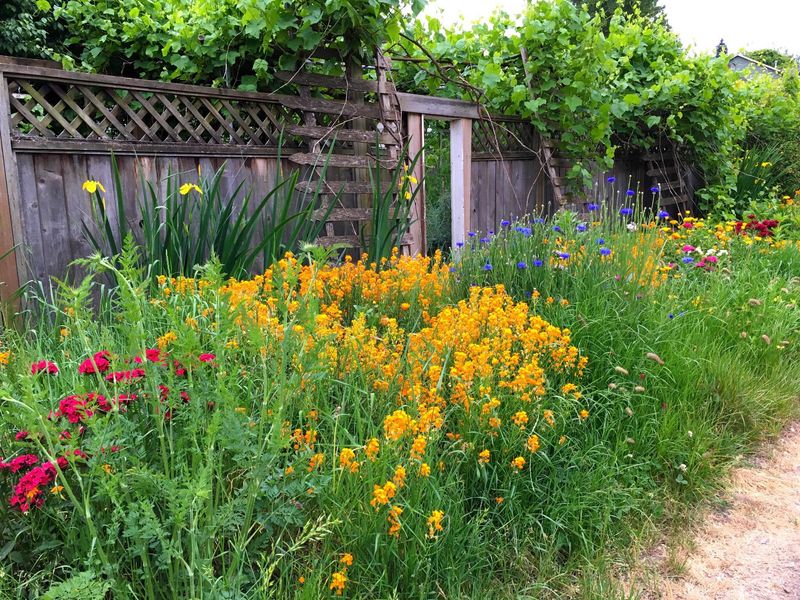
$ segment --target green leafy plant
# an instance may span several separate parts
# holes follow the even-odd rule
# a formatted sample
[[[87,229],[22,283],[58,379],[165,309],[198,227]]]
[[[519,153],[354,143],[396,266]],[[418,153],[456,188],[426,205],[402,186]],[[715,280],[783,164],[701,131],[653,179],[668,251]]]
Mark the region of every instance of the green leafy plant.
[[[210,177],[200,177],[197,184],[182,182],[182,174],[168,173],[162,197],[159,182],[142,181],[143,196],[139,202],[139,215],[126,213],[123,191],[117,161],[112,156],[112,168],[117,218],[112,218],[107,209],[103,187],[96,182],[90,182],[89,189],[93,189],[92,220],[95,227],[83,222],[83,232],[95,251],[110,257],[122,254],[124,240],[130,235],[137,242],[141,264],[151,266],[153,274],[192,276],[195,267],[215,257],[219,259],[222,270],[226,275],[237,276],[251,270],[258,259],[265,268],[288,250],[297,248],[300,243],[316,239],[324,226],[324,220],[330,210],[322,216],[312,214],[319,208],[319,189],[301,198],[299,210],[295,210],[299,172],[294,170],[287,176],[279,175],[274,186],[262,199],[254,200],[242,181],[226,198],[221,188],[225,164]],[[140,229],[132,229],[130,222],[141,222]]]
[[[373,175],[371,171],[373,193],[371,218],[367,226],[362,226],[360,233],[361,245],[371,259],[380,266],[382,259],[388,259],[393,249],[402,245],[404,237],[411,227],[410,211],[418,191],[422,185],[411,173],[422,155],[422,151],[406,162],[407,148],[404,148],[398,161],[404,167],[391,170],[388,182],[384,178],[386,174],[380,160],[376,161],[376,167]],[[379,155],[380,149],[376,147],[376,155]]]

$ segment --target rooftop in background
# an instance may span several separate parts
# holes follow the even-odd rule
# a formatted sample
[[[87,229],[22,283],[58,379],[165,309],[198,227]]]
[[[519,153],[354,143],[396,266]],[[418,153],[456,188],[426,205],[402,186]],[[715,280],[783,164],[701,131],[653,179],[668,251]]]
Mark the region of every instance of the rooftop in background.
[[[780,77],[782,71],[776,67],[765,64],[743,54],[736,54],[729,59],[728,65],[731,69],[738,72],[755,72],[768,74],[775,78]]]

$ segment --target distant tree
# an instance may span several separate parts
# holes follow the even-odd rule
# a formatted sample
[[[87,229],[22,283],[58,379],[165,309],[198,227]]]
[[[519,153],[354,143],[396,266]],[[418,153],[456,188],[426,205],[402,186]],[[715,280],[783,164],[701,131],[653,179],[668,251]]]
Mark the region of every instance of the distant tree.
[[[767,65],[775,67],[779,69],[798,68],[798,58],[787,53],[774,49],[761,49],[746,52],[747,56]]]
[[[607,32],[607,22],[617,9],[621,9],[625,14],[633,14],[636,10],[643,16],[654,20],[660,17],[665,17],[663,8],[660,4],[660,0],[598,0],[595,2],[583,0],[571,0],[575,5],[579,7],[584,4],[588,5],[589,12],[593,15],[601,11],[604,13],[606,21],[604,28]]]

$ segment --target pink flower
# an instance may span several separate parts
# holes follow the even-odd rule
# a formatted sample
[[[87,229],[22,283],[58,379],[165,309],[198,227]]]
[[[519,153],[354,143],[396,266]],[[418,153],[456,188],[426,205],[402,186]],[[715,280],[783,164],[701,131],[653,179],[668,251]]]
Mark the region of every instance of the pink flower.
[[[705,262],[714,264],[718,262],[718,258],[715,256],[708,256],[704,258]]]
[[[110,353],[104,350],[94,354],[91,359],[86,359],[79,367],[79,373],[84,374],[93,374],[96,372],[102,373],[106,371],[110,368],[110,363],[109,361]]]
[[[41,372],[44,372],[48,374],[54,375],[58,374],[59,370],[56,364],[50,361],[42,360],[34,362],[31,366],[31,373],[35,375]]]
[[[685,253],[689,253],[695,251],[696,248],[694,246],[687,244],[682,247],[682,251]]]
[[[12,473],[16,473],[28,467],[36,464],[39,460],[37,456],[32,454],[24,454],[16,457],[8,462],[4,462],[0,459],[0,471],[4,470],[8,470]]]
[[[29,433],[24,430],[20,430],[15,436],[15,440],[18,441],[24,441],[28,439]]]
[[[205,363],[209,363],[213,362],[216,358],[215,354],[211,353],[204,353],[199,355],[199,357],[198,357],[200,361]]]
[[[145,375],[145,371],[139,367],[135,369],[115,372],[106,375],[105,379],[112,382],[129,381],[143,378]]]

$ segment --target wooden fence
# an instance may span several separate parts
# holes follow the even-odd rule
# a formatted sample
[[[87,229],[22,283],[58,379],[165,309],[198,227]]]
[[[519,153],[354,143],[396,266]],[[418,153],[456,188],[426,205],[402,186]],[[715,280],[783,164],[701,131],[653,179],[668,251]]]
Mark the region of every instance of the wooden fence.
[[[360,65],[347,65],[344,78],[301,73],[278,73],[287,93],[265,94],[70,72],[23,61],[0,61],[0,257],[0,292],[0,298],[7,298],[22,282],[64,277],[70,262],[90,252],[81,227],[90,217],[90,196],[80,188],[86,179],[103,181],[110,199],[117,193],[111,175],[112,152],[119,163],[126,215],[135,229],[142,180],[164,184],[168,173],[179,173],[188,181],[196,181],[198,173],[211,174],[227,162],[222,192],[233,190],[243,181],[258,199],[270,190],[279,171],[303,170],[298,196],[317,186],[322,175],[318,165],[330,159],[323,185],[328,201],[338,192],[338,204],[329,216],[321,242],[357,244],[360,223],[370,218],[370,171],[379,164],[396,169],[402,145],[414,156],[424,148],[426,118],[450,121],[452,242],[464,241],[468,231],[496,231],[502,219],[556,210],[559,196],[552,180],[562,178],[543,163],[543,143],[529,123],[509,117],[486,119],[475,104],[396,92],[389,78],[390,63],[378,55],[373,80],[364,79]],[[409,252],[425,252],[425,185],[417,185],[412,230],[404,242]],[[649,177],[640,159],[620,161],[613,172],[620,181]],[[418,161],[413,175],[423,182],[424,158]],[[111,202],[107,204],[112,222],[120,218]]]

